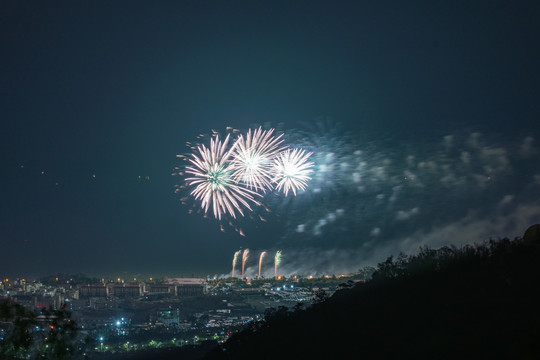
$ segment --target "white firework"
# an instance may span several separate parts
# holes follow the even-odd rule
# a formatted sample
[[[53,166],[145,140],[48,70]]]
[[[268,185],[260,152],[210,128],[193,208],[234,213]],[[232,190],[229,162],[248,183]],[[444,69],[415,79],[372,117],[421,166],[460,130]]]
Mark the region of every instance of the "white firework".
[[[211,139],[209,148],[204,145],[198,146],[196,153],[191,154],[189,161],[191,165],[187,166],[185,172],[193,176],[186,179],[188,186],[195,187],[191,192],[195,199],[201,201],[201,206],[206,213],[211,205],[215,219],[221,219],[223,214],[228,213],[234,218],[236,218],[236,212],[243,216],[242,205],[251,211],[250,203],[261,205],[255,198],[260,194],[238,185],[232,178],[233,168],[230,162],[231,158],[231,154],[234,148],[228,149],[229,134],[222,143],[217,135]]]
[[[245,184],[250,189],[266,191],[266,189],[272,189],[272,183],[273,173],[272,162],[279,153],[285,149],[279,145],[283,142],[282,134],[277,137],[273,136],[274,129],[264,130],[260,127],[255,130],[249,129],[246,135],[239,135],[234,145],[233,149],[231,165],[234,169],[232,177],[234,181]]]
[[[276,183],[276,190],[282,190],[287,197],[289,191],[292,191],[295,196],[297,191],[298,190],[305,190],[307,186],[307,181],[310,180],[309,174],[313,172],[312,168],[314,164],[308,160],[312,153],[306,153],[305,150],[299,149],[282,151],[276,158],[273,165],[274,175],[273,182]]]

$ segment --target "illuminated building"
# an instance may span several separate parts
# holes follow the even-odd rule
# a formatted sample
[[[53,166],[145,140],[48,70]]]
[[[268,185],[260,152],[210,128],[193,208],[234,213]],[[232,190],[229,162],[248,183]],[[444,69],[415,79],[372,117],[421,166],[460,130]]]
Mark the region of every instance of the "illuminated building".
[[[134,297],[141,296],[143,292],[142,289],[142,285],[137,285],[119,284],[115,284],[111,287],[112,289],[112,294],[113,296],[122,297]]]
[[[86,297],[105,297],[109,296],[110,288],[109,286],[99,285],[79,285],[79,295],[81,298]]]
[[[156,324],[162,324],[168,328],[171,327],[179,327],[180,325],[180,313],[178,308],[174,309],[173,309],[169,307],[169,309],[162,310],[158,310],[157,313]]]
[[[164,284],[147,284],[146,289],[147,293],[154,294],[167,294],[175,296],[176,294],[176,289],[174,285]]]
[[[199,278],[166,278],[164,279],[168,284],[176,286],[176,296],[195,296],[204,295],[206,288],[206,280]]]

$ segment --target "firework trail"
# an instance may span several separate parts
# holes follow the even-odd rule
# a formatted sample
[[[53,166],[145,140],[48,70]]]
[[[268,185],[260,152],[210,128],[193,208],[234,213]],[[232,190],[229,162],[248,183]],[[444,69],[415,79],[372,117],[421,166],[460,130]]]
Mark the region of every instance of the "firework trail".
[[[310,152],[305,154],[305,150],[297,149],[292,150],[288,149],[288,150],[281,152],[274,161],[274,170],[275,174],[273,182],[277,183],[276,190],[283,190],[286,197],[289,191],[291,191],[296,195],[296,191],[299,189],[304,190],[307,186],[307,181],[311,179],[308,175],[312,172],[313,162],[309,162],[306,160],[313,154]]]
[[[276,252],[274,261],[275,265],[275,276],[277,279],[277,270],[279,263],[280,265],[282,254],[280,250]]]
[[[239,135],[235,143],[231,165],[234,170],[232,177],[234,181],[243,183],[250,189],[266,191],[266,189],[272,189],[271,181],[273,177],[272,168],[272,162],[279,153],[285,149],[279,145],[283,142],[282,134],[276,137],[273,136],[274,129],[264,130],[260,127],[255,130],[249,129],[245,137],[243,135]]]
[[[245,249],[243,252],[242,257],[242,278],[244,277],[244,273],[245,265],[249,256],[249,249]]]
[[[259,278],[261,277],[261,273],[262,263],[265,256],[267,252],[265,251],[264,251],[260,254],[259,263],[259,269],[258,274]]]
[[[237,185],[232,178],[233,168],[230,163],[231,153],[234,147],[227,151],[230,134],[222,143],[217,135],[211,140],[209,149],[204,145],[197,146],[197,150],[198,154],[192,154],[192,158],[188,161],[192,164],[186,167],[186,173],[193,175],[192,177],[185,179],[189,186],[195,187],[191,192],[195,199],[201,201],[201,205],[206,214],[211,204],[214,217],[221,220],[222,215],[228,212],[233,218],[236,218],[236,212],[243,216],[242,205],[251,211],[250,202],[260,206],[260,203],[254,198],[261,195],[251,190]]]
[[[232,263],[232,276],[234,279],[235,266],[238,261],[239,258],[242,252],[243,251],[239,250],[238,251],[234,253],[234,255]]]

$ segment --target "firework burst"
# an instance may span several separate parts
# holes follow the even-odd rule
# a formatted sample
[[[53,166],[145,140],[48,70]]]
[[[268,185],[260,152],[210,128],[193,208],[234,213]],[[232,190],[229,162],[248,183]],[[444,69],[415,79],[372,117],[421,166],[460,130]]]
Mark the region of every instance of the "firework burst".
[[[235,219],[237,211],[240,215],[244,216],[242,205],[251,211],[250,203],[260,205],[256,198],[261,195],[254,191],[238,185],[232,178],[233,168],[230,163],[231,154],[235,146],[228,150],[229,134],[222,143],[217,135],[210,140],[210,148],[203,145],[197,146],[196,151],[189,160],[190,165],[186,167],[186,173],[193,176],[186,179],[187,185],[194,188],[191,192],[195,199],[201,201],[201,205],[206,214],[211,205],[215,219],[221,219],[223,214],[228,213]]]
[[[307,162],[312,153],[306,153],[305,150],[297,149],[292,150],[288,149],[280,153],[275,159],[273,168],[274,172],[274,177],[273,182],[277,183],[276,190],[282,190],[287,197],[289,191],[292,191],[295,196],[297,191],[298,190],[304,190],[307,186],[307,181],[311,179],[308,175],[312,172],[313,162]]]
[[[231,165],[234,170],[232,177],[236,182],[240,182],[244,184],[250,189],[266,191],[266,189],[272,189],[273,170],[271,165],[273,160],[284,148],[279,146],[283,141],[282,134],[277,137],[273,136],[274,129],[264,130],[260,127],[255,130],[249,129],[245,136],[239,135],[235,143]]]
[[[182,168],[175,168],[177,174],[184,177],[184,185],[176,185],[178,193],[181,189],[187,189],[190,195],[180,198],[185,204],[190,198],[195,201],[196,208],[206,216],[211,214],[218,220],[229,217],[229,223],[243,236],[242,230],[230,221],[240,216],[246,216],[260,206],[269,211],[262,199],[268,200],[266,190],[278,190],[274,194],[280,192],[287,196],[290,191],[295,195],[298,191],[306,189],[313,162],[307,161],[313,153],[299,149],[289,150],[283,143],[285,134],[274,135],[274,129],[264,130],[260,126],[237,136],[238,130],[227,128],[228,135],[223,140],[214,130],[208,144],[188,144],[192,153],[178,156],[188,163]],[[220,223],[220,227],[223,232],[224,228]]]

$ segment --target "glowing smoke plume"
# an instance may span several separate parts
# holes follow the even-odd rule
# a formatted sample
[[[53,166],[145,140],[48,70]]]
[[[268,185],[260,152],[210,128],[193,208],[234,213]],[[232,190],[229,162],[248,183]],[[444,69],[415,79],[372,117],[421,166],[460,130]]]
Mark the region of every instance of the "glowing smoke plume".
[[[249,256],[249,249],[245,249],[243,252],[242,257],[242,277],[243,279],[244,275],[245,264]]]
[[[238,251],[234,253],[234,255],[232,265],[232,276],[234,279],[235,266],[238,261],[239,258],[242,252],[243,251],[239,250]]]
[[[264,251],[260,254],[259,263],[259,269],[258,274],[259,278],[261,277],[261,273],[262,263],[264,258],[266,254],[266,251]]]
[[[281,259],[282,254],[280,250],[276,252],[274,261],[275,265],[275,276],[277,279],[277,270],[279,263],[280,265]]]

